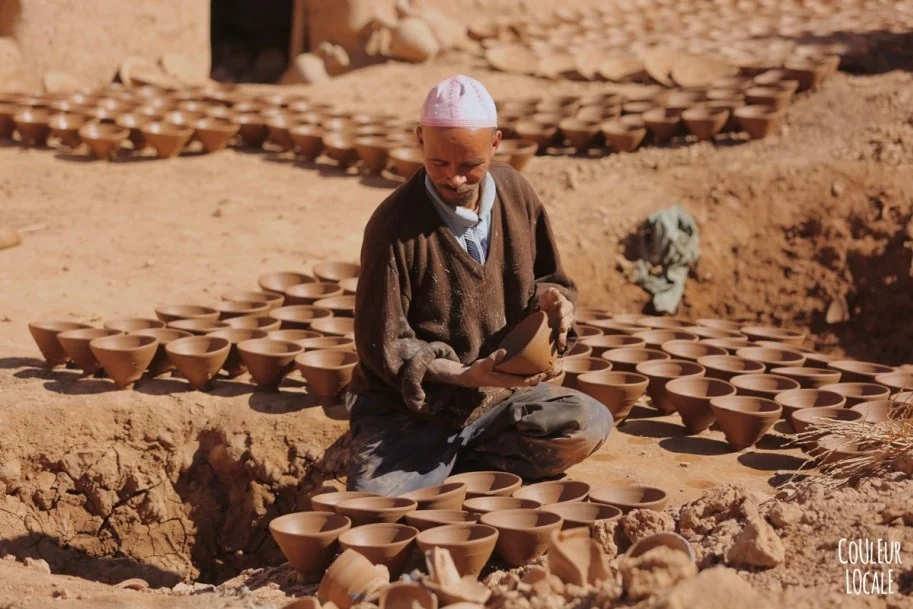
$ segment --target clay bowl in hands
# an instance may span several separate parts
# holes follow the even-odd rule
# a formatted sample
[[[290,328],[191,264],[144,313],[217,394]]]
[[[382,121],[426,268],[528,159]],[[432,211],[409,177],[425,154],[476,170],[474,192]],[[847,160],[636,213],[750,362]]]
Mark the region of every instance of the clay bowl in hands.
[[[172,158],[178,155],[190,140],[194,133],[192,128],[178,125],[171,122],[150,122],[141,128],[141,133],[148,144],[154,148],[158,157],[163,159]]]
[[[346,516],[351,519],[354,526],[360,526],[375,523],[395,523],[402,519],[406,513],[414,511],[419,507],[416,501],[402,497],[363,497],[361,498],[347,499],[337,504],[335,509],[338,514]]]
[[[188,332],[196,336],[202,336],[216,330],[230,327],[226,321],[222,321],[210,319],[178,319],[167,324],[167,327]]]
[[[727,382],[718,379],[697,377],[686,377],[669,381],[666,386],[667,396],[669,402],[680,415],[685,426],[690,434],[697,434],[709,428],[716,418],[710,406],[711,400],[715,398],[736,395],[736,387]]]
[[[820,390],[827,391],[831,391],[843,395],[846,399],[846,407],[850,408],[862,402],[868,401],[888,399],[890,396],[890,390],[884,386],[872,383],[853,383],[844,382],[840,383],[832,384],[822,386]]]
[[[260,275],[258,282],[260,288],[268,292],[272,292],[284,294],[288,288],[305,283],[311,283],[316,282],[314,278],[303,273],[291,271],[281,271]]]
[[[730,396],[711,399],[710,405],[717,422],[724,434],[729,445],[736,451],[755,445],[773,426],[782,414],[782,407],[777,403],[769,399],[743,396]]]
[[[610,121],[602,124],[601,129],[603,136],[613,151],[618,153],[635,151],[645,138],[647,131],[645,126],[634,125],[626,124],[620,121]]]
[[[765,367],[763,363],[748,359],[732,355],[710,355],[698,358],[697,363],[705,368],[707,377],[720,379],[728,382],[734,377],[739,375],[764,373]]]
[[[50,133],[49,121],[51,116],[47,110],[37,108],[23,110],[15,114],[13,119],[16,129],[19,133],[22,145],[27,146],[45,146]]]
[[[90,348],[90,342],[97,338],[120,335],[122,331],[100,328],[80,328],[82,329],[68,330],[57,334],[57,339],[69,359],[80,368],[85,376],[96,374],[101,370],[101,365]]]
[[[89,343],[90,349],[98,362],[113,381],[118,389],[125,389],[141,378],[154,357],[159,343],[154,337],[119,334],[95,339]]]
[[[522,479],[518,476],[509,472],[489,471],[481,471],[458,474],[448,477],[445,481],[446,483],[457,482],[465,483],[467,487],[466,499],[490,496],[499,496],[508,497],[522,485]]]
[[[392,578],[397,578],[402,573],[403,569],[413,550],[413,546],[419,530],[413,527],[397,523],[376,523],[356,527],[345,532],[339,537],[340,547],[344,550],[351,549],[362,555],[375,565],[384,565],[389,571]]]
[[[710,140],[724,128],[730,116],[729,110],[725,109],[712,109],[705,106],[703,107],[694,107],[686,109],[682,114],[682,119],[688,130],[700,140]]]
[[[281,516],[272,520],[269,525],[270,532],[291,565],[302,574],[315,574],[324,571],[330,564],[338,549],[338,537],[352,527],[351,521],[346,517],[329,512],[301,512]]]
[[[638,349],[624,348],[622,349],[615,349],[604,352],[601,357],[612,364],[612,370],[624,372],[637,372],[636,367],[641,363],[650,361],[667,360],[671,359],[670,355],[659,350],[653,349]]]
[[[220,312],[213,308],[209,307],[194,305],[168,305],[162,307],[156,308],[155,312],[158,319],[166,323],[183,319],[196,319],[217,320]]]
[[[875,377],[875,382],[890,388],[893,392],[901,392],[913,389],[913,373],[899,372],[890,372],[892,373],[880,374]]]
[[[612,369],[612,364],[604,359],[591,357],[573,357],[562,361],[562,368],[565,375],[563,386],[572,389],[578,389],[577,378],[580,374],[595,372]]]
[[[518,489],[513,493],[513,498],[532,499],[543,505],[548,505],[556,503],[585,501],[590,489],[590,485],[584,482],[573,480],[558,480],[537,483]]]
[[[498,153],[507,156],[507,162],[519,172],[522,172],[536,153],[539,147],[537,143],[531,140],[517,139],[506,139],[501,141],[499,146]]]
[[[769,106],[759,105],[748,105],[736,108],[733,112],[739,122],[740,127],[753,139],[761,139],[767,137],[777,130],[785,115],[785,110],[777,110]]]
[[[855,411],[850,408],[817,407],[813,408],[804,408],[793,412],[792,417],[793,426],[797,433],[804,433],[812,430],[812,428],[822,421],[832,421],[861,422],[864,417],[863,413]]]
[[[862,421],[869,423],[882,423],[891,419],[892,413],[903,407],[889,399],[880,400],[866,401],[851,407],[850,410],[856,411],[862,413],[863,417]]]
[[[316,263],[313,267],[314,276],[320,281],[325,282],[338,282],[344,279],[353,278],[358,278],[360,271],[360,264],[340,261],[327,261]]]
[[[28,327],[31,335],[48,365],[53,367],[67,363],[69,357],[58,340],[58,335],[63,332],[72,330],[91,329],[90,325],[74,322],[49,320],[47,321],[29,322]]]
[[[202,336],[187,337],[170,342],[166,347],[166,351],[180,374],[187,380],[192,388],[199,391],[204,391],[209,388],[212,380],[223,366],[230,352],[231,343],[226,339],[220,337]]]
[[[646,342],[641,338],[636,337],[623,334],[604,334],[599,336],[594,336],[582,339],[583,343],[591,347],[592,351],[592,357],[600,358],[607,351],[615,349],[632,348],[637,349],[646,348]]]
[[[159,376],[175,369],[174,365],[169,356],[166,350],[167,345],[176,340],[193,336],[188,332],[167,328],[148,328],[146,329],[134,330],[129,334],[143,336],[150,336],[156,339],[158,343],[156,352],[148,367],[148,375],[151,377]]]
[[[244,341],[259,339],[263,339],[267,337],[267,332],[263,330],[251,329],[225,328],[207,333],[206,336],[224,338],[231,344],[229,354],[223,366],[224,370],[230,378],[234,378],[243,374],[248,370],[247,366],[244,362],[238,349],[238,344]]]
[[[68,114],[64,113],[50,116],[48,124],[52,135],[58,138],[61,144],[71,149],[78,148],[82,141],[79,135],[79,129],[86,124],[87,120],[86,116],[75,114]]]
[[[97,158],[101,160],[109,160],[114,157],[129,135],[129,130],[110,123],[103,123],[96,121],[91,121],[82,126],[79,130],[79,136]]]
[[[391,149],[389,155],[393,171],[397,175],[407,179],[422,167],[424,163],[424,157],[421,149],[409,146],[404,146]]]
[[[548,550],[551,534],[562,527],[563,519],[559,514],[533,509],[518,509],[490,512],[481,516],[479,522],[497,529],[498,533],[496,552],[505,563],[516,567],[524,565],[541,556]]]
[[[801,347],[807,335],[805,331],[797,331],[771,326],[744,326],[739,330],[752,341],[770,341],[798,347]]]
[[[624,515],[635,509],[648,509],[656,511],[662,511],[668,502],[668,494],[660,488],[638,485],[615,485],[591,489],[589,502],[614,506],[621,510]]]
[[[314,302],[313,306],[320,308],[327,309],[331,311],[334,317],[354,317],[355,309],[355,297],[352,295],[343,295],[327,298],[323,298]]]
[[[383,137],[371,136],[367,137],[357,137],[354,141],[354,145],[356,153],[367,171],[372,174],[380,174],[386,167],[389,161],[389,152],[391,147],[389,141]]]
[[[282,306],[285,301],[285,297],[279,293],[250,290],[234,290],[221,295],[220,299],[224,301],[245,302],[249,302],[256,303],[263,302],[267,304],[269,310]]]
[[[500,363],[495,366],[494,370],[507,374],[528,377],[541,373],[549,369],[556,354],[556,347],[552,340],[552,330],[549,325],[546,313],[537,311],[526,318],[510,331],[501,343],[499,349],[504,349],[506,353]]]
[[[280,329],[281,325],[280,321],[267,316],[242,316],[226,319],[225,321],[215,322],[214,323],[224,324],[224,327],[229,328],[256,330],[262,330],[268,332]]]
[[[401,496],[417,501],[419,510],[460,510],[466,497],[467,485],[463,482],[446,482],[446,483],[409,492]]]
[[[421,531],[436,527],[450,524],[465,523],[473,523],[477,521],[479,517],[479,513],[472,513],[459,509],[453,509],[445,510],[437,509],[435,510],[419,510],[406,514],[405,519],[409,525]]]
[[[354,337],[354,318],[349,318],[330,317],[326,318],[317,319],[311,323],[311,329],[320,333],[325,336],[331,336]]]
[[[839,371],[820,368],[813,368],[801,366],[792,366],[788,367],[777,367],[772,369],[770,373],[796,380],[802,388],[819,388],[827,384],[833,384],[839,382],[841,378],[841,374]]]
[[[838,360],[829,363],[828,368],[841,372],[841,381],[846,382],[874,383],[879,375],[889,374],[896,372],[895,368],[888,366],[875,363],[852,360]]]
[[[303,352],[294,359],[294,365],[306,380],[308,385],[308,391],[318,403],[328,405],[336,404],[339,398],[351,381],[353,372],[358,360],[358,356],[355,352],[334,349]]]
[[[796,430],[793,420],[793,414],[801,409],[826,407],[835,408],[844,408],[846,401],[845,397],[835,392],[808,388],[810,389],[797,389],[781,392],[774,397],[774,401],[783,408],[783,417],[792,428]]]
[[[706,371],[702,365],[685,360],[676,360],[656,360],[643,362],[637,365],[636,372],[649,378],[649,384],[647,390],[653,406],[662,412],[668,414],[674,413],[675,409],[668,397],[666,386],[669,381],[680,378],[701,377],[705,375]]]
[[[554,513],[562,517],[563,521],[562,529],[590,526],[599,520],[618,520],[622,515],[622,510],[612,505],[580,501],[582,502],[568,502],[545,505],[541,511]]]
[[[683,330],[671,329],[654,329],[652,330],[647,330],[635,333],[634,336],[645,341],[647,348],[654,349],[661,349],[663,343],[674,341],[690,341],[697,342],[699,337]]]
[[[281,329],[309,329],[313,321],[323,318],[328,318],[332,316],[332,312],[329,310],[307,305],[296,305],[279,307],[269,312],[268,316],[275,320],[281,321]]]
[[[799,382],[793,379],[781,376],[770,374],[745,374],[733,377],[730,381],[738,390],[739,395],[765,398],[773,400],[778,393],[801,388]]]
[[[426,552],[436,547],[448,550],[460,576],[467,576],[477,577],[487,563],[495,547],[498,537],[498,530],[488,525],[471,523],[440,526],[420,532],[416,540],[422,552]]]
[[[645,392],[649,382],[648,377],[635,373],[608,371],[602,371],[583,374],[577,377],[577,383],[581,391],[601,402],[611,413],[616,422],[621,422],[626,418],[632,409],[634,404]]]
[[[338,491],[319,494],[311,497],[311,509],[314,511],[335,512],[338,504],[344,501],[351,499],[371,497],[379,497],[375,493],[356,491]]]
[[[766,365],[768,369],[776,367],[789,367],[802,366],[805,362],[805,357],[801,354],[795,351],[791,350],[760,346],[749,346],[737,350],[736,355],[743,358],[760,362]]]
[[[695,556],[694,551],[690,543],[682,536],[672,532],[661,532],[655,534],[649,535],[640,539],[629,548],[625,555],[628,558],[635,558],[641,556],[658,547],[663,547],[680,552],[688,556],[692,563],[695,561]]]

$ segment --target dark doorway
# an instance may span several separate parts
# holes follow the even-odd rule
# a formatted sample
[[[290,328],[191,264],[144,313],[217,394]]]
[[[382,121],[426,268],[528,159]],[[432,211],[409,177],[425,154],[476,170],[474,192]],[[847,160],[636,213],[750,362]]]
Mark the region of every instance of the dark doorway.
[[[293,0],[211,0],[212,78],[223,82],[276,83],[290,62],[288,57]]]

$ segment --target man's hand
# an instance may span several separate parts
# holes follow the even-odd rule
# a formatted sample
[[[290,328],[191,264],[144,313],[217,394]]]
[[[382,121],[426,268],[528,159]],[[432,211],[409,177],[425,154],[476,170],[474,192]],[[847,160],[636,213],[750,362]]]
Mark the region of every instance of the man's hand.
[[[574,323],[574,308],[571,302],[555,288],[550,288],[545,292],[541,294],[539,300],[539,309],[547,314],[549,319],[549,324],[556,333],[556,343],[558,355],[563,355],[567,349],[567,336]]]
[[[468,366],[462,374],[460,380],[461,385],[474,388],[489,387],[516,388],[533,386],[549,378],[547,373],[542,373],[529,377],[525,377],[499,372],[494,369],[504,358],[507,350],[499,349],[487,357],[478,360]]]

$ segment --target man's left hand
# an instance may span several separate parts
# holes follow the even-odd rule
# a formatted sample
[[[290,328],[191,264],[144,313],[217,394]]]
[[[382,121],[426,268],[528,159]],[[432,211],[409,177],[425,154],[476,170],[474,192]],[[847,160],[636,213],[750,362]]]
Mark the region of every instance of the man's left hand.
[[[556,343],[558,355],[563,355],[567,348],[567,336],[574,322],[574,308],[571,302],[555,288],[550,288],[545,292],[541,294],[539,300],[539,309],[547,314],[549,320],[549,324],[556,333]]]

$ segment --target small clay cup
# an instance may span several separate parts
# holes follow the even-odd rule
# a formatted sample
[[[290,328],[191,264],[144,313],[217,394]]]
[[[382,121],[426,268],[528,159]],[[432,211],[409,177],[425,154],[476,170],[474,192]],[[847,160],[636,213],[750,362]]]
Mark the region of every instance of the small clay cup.
[[[195,137],[201,142],[204,152],[208,153],[212,153],[225,148],[238,133],[240,126],[227,120],[210,117],[206,118],[202,118],[194,123]]]
[[[717,422],[733,450],[738,451],[756,444],[773,426],[782,414],[782,407],[776,402],[763,398],[740,396],[731,396],[711,399],[710,405]]]
[[[166,345],[166,351],[180,374],[187,380],[192,388],[199,391],[206,391],[210,386],[212,380],[223,366],[230,352],[231,343],[225,338],[206,336],[194,336],[176,340]]]
[[[266,302],[269,310],[282,306],[285,301],[285,297],[280,293],[249,290],[232,290],[234,291],[224,293],[219,298],[224,301],[245,302]]]
[[[118,389],[125,389],[141,378],[154,357],[159,343],[154,337],[120,334],[95,339],[90,342],[89,346],[94,356]]]
[[[647,330],[635,333],[634,336],[645,341],[647,348],[654,349],[661,349],[662,345],[667,342],[676,340],[680,340],[697,342],[699,338],[698,336],[683,330],[671,329],[654,329],[652,330]]]
[[[324,153],[327,157],[335,161],[341,169],[347,169],[355,165],[358,161],[359,157],[355,147],[355,137],[353,133],[349,132],[328,132],[323,136]]]
[[[495,471],[481,471],[458,474],[448,477],[444,482],[464,482],[467,487],[466,499],[488,496],[511,496],[515,490],[521,486],[522,482],[520,477],[512,473]]]
[[[154,148],[158,157],[164,159],[172,158],[179,155],[194,134],[193,128],[178,125],[171,122],[161,121],[148,123],[141,128],[141,133],[148,144]]]
[[[232,116],[231,121],[239,126],[239,135],[244,146],[255,149],[261,149],[268,137],[269,133],[266,123],[266,119],[258,113],[252,112],[239,112]]]
[[[122,331],[99,328],[80,328],[82,329],[68,330],[57,334],[57,339],[70,360],[83,371],[84,376],[96,374],[103,369],[90,348],[90,342],[97,338],[120,335]]]
[[[230,345],[230,349],[228,357],[223,365],[223,369],[227,374],[229,378],[234,378],[243,374],[248,370],[247,366],[244,362],[238,349],[238,344],[244,341],[259,339],[263,339],[267,337],[267,332],[263,330],[250,329],[226,328],[219,330],[215,330],[206,334],[206,336],[223,338],[229,341]]]
[[[590,484],[580,481],[565,479],[561,480],[542,482],[519,488],[513,493],[513,497],[538,501],[542,505],[548,505],[556,503],[585,501],[590,489]]]
[[[527,377],[541,373],[549,369],[556,354],[556,347],[552,339],[552,330],[549,325],[547,315],[541,311],[537,311],[523,320],[511,330],[501,343],[499,348],[507,351],[500,363],[495,366],[495,370],[504,373]]]
[[[646,342],[641,338],[624,334],[605,334],[582,339],[583,343],[589,345],[592,349],[592,353],[591,357],[599,358],[607,351],[614,349],[633,348],[631,349],[646,348]]]
[[[901,372],[890,372],[892,373],[880,374],[875,377],[875,382],[890,388],[894,392],[900,392],[913,390],[913,373]]]
[[[373,564],[386,566],[392,578],[397,578],[401,574],[406,563],[412,553],[419,530],[413,527],[397,523],[376,523],[355,527],[343,533],[339,538],[340,547],[344,550],[351,549],[361,554]]]
[[[158,319],[166,323],[183,319],[194,319],[217,320],[219,317],[219,311],[213,308],[209,307],[194,305],[169,305],[154,309]]]
[[[600,132],[600,121],[588,121],[577,118],[564,118],[558,124],[560,131],[577,153],[585,153],[593,146]]]
[[[745,90],[745,104],[752,105],[768,106],[776,110],[785,110],[790,104],[794,92],[787,88],[773,87],[753,87]]]
[[[309,329],[313,321],[323,318],[328,318],[332,316],[332,312],[330,310],[307,305],[295,305],[293,306],[283,306],[269,311],[268,316],[275,320],[280,321],[282,329]]]
[[[681,117],[688,130],[700,140],[710,140],[724,128],[730,116],[729,110],[725,109],[715,109],[705,106],[699,106],[686,109],[682,114]]]
[[[638,485],[616,485],[591,489],[589,501],[594,503],[615,506],[625,514],[635,509],[648,509],[656,511],[662,511],[668,502],[668,495],[664,490],[654,487]]]
[[[331,336],[354,337],[354,318],[327,317],[314,320],[310,325],[311,329],[320,333],[325,336]]]
[[[360,272],[360,265],[354,263],[338,261],[329,261],[315,264],[312,269],[315,277],[320,281],[325,282],[338,282],[343,279],[352,278],[357,278]]]
[[[63,113],[52,115],[49,119],[49,127],[52,135],[58,138],[61,144],[71,149],[75,149],[79,147],[82,142],[79,133],[80,128],[84,126],[88,119],[84,115]]]
[[[419,510],[460,510],[466,497],[467,485],[463,482],[448,482],[440,485],[429,487],[406,493],[400,496],[417,501]]]
[[[698,359],[696,362],[705,368],[707,377],[723,380],[728,382],[734,377],[739,375],[763,373],[765,370],[765,365],[760,362],[732,355],[708,355]]]
[[[606,141],[614,152],[619,153],[626,153],[635,151],[643,141],[648,131],[645,126],[632,125],[619,121],[609,121],[601,124],[601,131]]]
[[[158,341],[158,345],[155,355],[150,363],[148,367],[148,376],[153,377],[159,376],[175,369],[174,365],[169,356],[166,350],[167,345],[175,340],[192,336],[189,332],[167,328],[149,328],[147,329],[134,330],[129,334],[143,336],[150,336],[154,338]]]
[[[498,533],[496,552],[505,563],[515,567],[524,565],[545,554],[548,549],[552,532],[560,530],[564,519],[556,513],[531,509],[518,509],[493,512],[482,515],[479,522],[497,529]]]
[[[773,400],[777,394],[782,392],[800,388],[799,382],[793,379],[772,374],[745,374],[738,375],[730,379],[731,384],[737,388],[739,395],[765,398]]]
[[[777,367],[789,367],[802,366],[805,362],[805,357],[801,354],[795,351],[791,350],[760,346],[749,346],[737,350],[736,355],[743,358],[760,362],[764,364],[769,369]]]
[[[613,370],[587,373],[578,376],[577,382],[581,391],[601,402],[611,413],[616,422],[621,422],[626,418],[632,409],[634,404],[645,392],[649,382],[647,377],[637,373],[619,372]]]
[[[818,389],[804,388],[781,392],[774,397],[774,401],[783,408],[783,417],[793,430],[797,429],[793,422],[793,414],[801,409],[826,407],[833,408],[844,408],[846,403],[845,397],[838,393]]]
[[[382,137],[372,136],[367,137],[357,137],[354,141],[354,148],[365,169],[372,174],[379,174],[386,169],[389,159],[389,151],[391,147],[388,140]]]
[[[129,139],[135,152],[145,149],[147,145],[145,138],[142,134],[141,130],[144,126],[153,121],[153,118],[136,113],[130,113],[121,115],[115,119],[115,125],[122,128],[129,129]]]
[[[31,335],[48,365],[52,367],[65,364],[70,359],[58,339],[59,334],[66,331],[85,329],[92,329],[90,325],[74,322],[49,320],[47,321],[29,322],[28,327]]]
[[[562,529],[591,526],[598,520],[616,520],[622,517],[622,510],[612,505],[580,501],[582,502],[571,502],[557,503],[543,506],[542,511],[554,513],[562,517],[563,521]]]
[[[230,327],[227,321],[223,321],[211,319],[178,319],[167,324],[168,328],[176,329],[188,332],[196,336],[202,336],[216,330]]]
[[[459,523],[472,523],[477,521],[479,517],[479,513],[473,513],[459,509],[439,510],[419,510],[406,514],[405,519],[407,524],[421,531],[440,526]]]
[[[690,543],[684,537],[673,532],[661,532],[642,537],[629,548],[625,555],[628,559],[637,558],[658,547],[662,547],[683,553],[688,556],[691,562],[695,562],[695,553]]]
[[[664,142],[669,140],[680,132],[682,123],[682,115],[683,109],[679,108],[653,108],[643,113],[644,123],[657,142]]]
[[[798,347],[801,347],[807,335],[805,331],[798,331],[785,329],[772,326],[744,326],[739,330],[752,341],[769,341],[781,343]]]
[[[389,157],[394,174],[404,178],[409,178],[423,166],[424,162],[424,158],[421,149],[410,146],[392,148],[389,153]]]
[[[828,368],[841,372],[841,382],[874,383],[879,375],[889,374],[896,372],[896,368],[875,363],[852,360],[839,360],[828,363]]]
[[[422,552],[426,552],[436,547],[448,550],[460,576],[467,576],[478,577],[491,555],[496,545],[499,534],[496,528],[483,524],[467,523],[441,526],[426,530],[420,533],[417,538],[417,543]]]
[[[558,133],[557,123],[553,124],[545,124],[532,120],[521,120],[516,123],[514,128],[518,138],[536,143],[538,152],[543,153],[547,147],[553,144]]]
[[[764,105],[747,105],[733,109],[733,113],[737,119],[741,128],[753,139],[762,139],[769,136],[778,129],[785,115],[785,110],[777,110],[772,107]]]
[[[802,388],[819,388],[824,385],[838,383],[841,379],[841,371],[817,368],[789,366],[791,367],[777,367],[772,369],[771,373],[793,379],[799,382]]]
[[[705,375],[706,371],[703,366],[697,363],[685,360],[656,360],[643,362],[637,365],[636,372],[649,378],[649,384],[647,390],[649,396],[654,407],[667,415],[676,412],[670,400],[666,390],[667,383],[673,379],[695,377],[701,377]]]
[[[294,367],[294,360],[296,356],[304,352],[304,348],[296,343],[263,338],[254,338],[237,343],[237,350],[241,360],[250,373],[253,380],[259,389],[266,391],[275,391],[284,378]]]
[[[564,359],[562,363],[562,368],[565,375],[563,386],[572,389],[578,389],[577,378],[580,374],[595,372],[612,369],[612,364],[604,359],[591,357],[574,357],[569,359]]]
[[[51,115],[46,109],[35,108],[21,110],[13,116],[13,121],[20,136],[20,142],[25,146],[34,146],[41,147],[46,146],[50,131],[49,123]]]
[[[836,420],[850,422],[861,422],[864,417],[863,413],[847,408],[817,407],[800,409],[792,413],[792,420],[793,426],[797,433],[804,433],[811,430],[820,420]]]
[[[312,511],[335,512],[338,504],[349,499],[372,497],[380,496],[374,493],[357,491],[340,491],[324,493],[312,496],[310,500]]]
[[[629,348],[615,349],[604,352],[601,357],[612,364],[612,370],[624,372],[635,372],[638,364],[649,361],[667,360],[672,359],[670,355],[660,350],[639,348],[635,349]]]
[[[111,123],[104,123],[97,121],[91,121],[82,126],[79,130],[79,136],[97,158],[101,160],[111,160],[127,139],[130,133],[129,129],[123,128]]]
[[[280,329],[281,325],[280,321],[268,316],[241,316],[228,319],[223,322],[217,322],[215,323],[225,324],[225,327],[230,328],[258,330],[269,332]]]
[[[342,394],[351,381],[353,372],[358,360],[358,355],[354,352],[335,349],[325,350],[308,351],[295,356],[294,365],[308,382],[308,392],[317,403],[329,405],[337,404]]]
[[[312,305],[316,307],[330,310],[334,317],[354,317],[355,309],[355,297],[351,295],[341,295],[328,298],[323,298],[316,301]]]
[[[335,509],[338,514],[349,517],[352,521],[354,526],[360,526],[375,523],[395,523],[403,518],[405,514],[416,510],[418,506],[417,501],[401,497],[363,497],[361,498],[347,499],[337,504]]]
[[[277,517],[270,522],[269,529],[274,539],[291,565],[302,574],[308,575],[322,572],[329,566],[339,547],[338,538],[353,526],[349,518],[329,512],[300,512]]]
[[[875,383],[842,382],[822,386],[821,390],[834,392],[843,395],[846,399],[846,407],[850,408],[862,402],[868,401],[888,399],[891,393],[890,389]]]
[[[258,279],[258,285],[265,291],[284,294],[288,288],[304,283],[311,283],[316,282],[314,278],[301,272],[289,271],[279,271],[260,275]]]
[[[697,377],[686,377],[669,381],[666,386],[667,397],[670,403],[680,415],[685,426],[690,434],[697,434],[709,428],[715,419],[714,413],[710,406],[711,399],[720,397],[736,395],[736,387],[727,382],[718,379]]]

